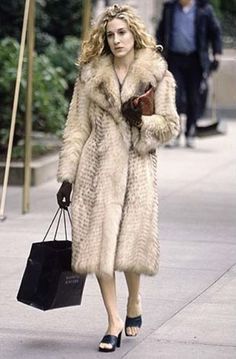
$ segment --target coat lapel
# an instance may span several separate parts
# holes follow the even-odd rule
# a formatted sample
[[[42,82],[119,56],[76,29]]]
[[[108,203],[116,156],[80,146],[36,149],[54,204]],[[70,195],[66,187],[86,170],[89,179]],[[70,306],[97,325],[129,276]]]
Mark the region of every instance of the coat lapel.
[[[120,95],[119,84],[113,68],[111,56],[103,56],[97,60],[90,63],[84,66],[81,73],[81,81],[86,84],[85,88],[88,96],[91,100],[97,103],[97,105],[112,115],[112,117],[117,117],[117,113],[121,112],[120,111],[121,105],[121,99]]]
[[[165,61],[160,54],[157,53],[150,49],[142,49],[136,51],[135,58],[133,64],[131,65],[123,86],[121,95],[122,103],[126,101],[133,96],[139,96],[144,93],[144,92],[150,84],[156,89],[158,83],[163,77],[167,68],[166,62]]]
[[[136,50],[134,62],[131,65],[120,92],[119,84],[113,65],[111,56],[103,56],[95,60],[88,64],[83,66],[81,73],[81,81],[85,83],[86,94],[103,109],[109,113],[114,118],[116,122],[121,122],[122,118],[120,114],[121,104],[123,103],[132,97],[141,95],[150,84],[156,88],[157,84],[163,77],[167,68],[166,62],[159,53],[157,53],[150,49],[143,49],[139,50]]]

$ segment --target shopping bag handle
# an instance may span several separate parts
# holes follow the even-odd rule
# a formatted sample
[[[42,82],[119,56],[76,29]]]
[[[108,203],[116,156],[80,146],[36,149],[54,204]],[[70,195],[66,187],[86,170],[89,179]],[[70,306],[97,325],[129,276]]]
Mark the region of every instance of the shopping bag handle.
[[[65,234],[65,239],[68,240],[67,235],[67,229],[66,218],[65,213],[69,214],[68,215],[69,221],[72,227],[72,222],[70,214],[68,209],[62,209],[63,217],[64,226]],[[56,237],[57,236],[54,236],[54,241]],[[57,230],[58,232],[58,228],[57,226]],[[59,224],[58,225],[59,227]]]
[[[55,241],[57,236],[59,225],[61,220],[62,212],[63,214],[63,219],[65,234],[65,239],[68,240],[67,234],[67,230],[66,219],[65,212],[67,212],[70,223],[72,226],[72,222],[70,214],[68,209],[61,208],[59,207],[56,212],[50,224],[42,241],[43,243],[47,237],[50,230],[57,217],[58,216],[57,224],[56,227],[53,240]],[[59,214],[59,217],[58,215]]]

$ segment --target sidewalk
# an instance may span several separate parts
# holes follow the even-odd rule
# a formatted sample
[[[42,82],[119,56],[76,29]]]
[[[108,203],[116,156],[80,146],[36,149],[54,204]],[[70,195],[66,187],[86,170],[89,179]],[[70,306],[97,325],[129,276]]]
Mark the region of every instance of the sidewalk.
[[[121,348],[108,356],[113,358],[146,359],[236,359],[236,178],[235,174],[236,134],[236,121],[228,121],[228,136],[199,139],[195,150],[182,148],[176,149],[161,148],[159,159],[160,233],[161,247],[161,263],[159,275],[152,278],[144,277],[142,283],[143,325],[140,335],[136,338],[123,337]],[[10,187],[8,191],[6,210],[7,219],[0,223],[1,252],[0,259],[0,359],[39,359],[43,358],[52,359],[85,359],[104,358],[106,354],[97,352],[97,346],[106,329],[106,317],[95,276],[89,276],[85,286],[83,301],[81,307],[73,307],[44,312],[27,306],[16,301],[16,296],[32,242],[36,242],[41,240],[57,207],[55,195],[59,187],[55,180],[31,189],[31,213],[21,216],[21,187]],[[117,278],[120,313],[125,319],[125,312],[127,293],[123,274],[119,273]]]

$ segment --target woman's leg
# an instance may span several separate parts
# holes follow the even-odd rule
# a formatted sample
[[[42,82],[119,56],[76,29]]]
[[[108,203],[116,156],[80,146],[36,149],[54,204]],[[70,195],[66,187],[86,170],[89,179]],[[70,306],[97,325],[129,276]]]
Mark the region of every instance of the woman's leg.
[[[118,334],[122,331],[124,324],[119,315],[118,311],[117,302],[116,290],[115,277],[115,273],[113,277],[97,277],[100,287],[104,303],[108,316],[108,328],[106,334],[108,334],[118,336]],[[107,344],[101,342],[99,346],[102,348],[111,348],[111,344]]]
[[[141,315],[142,313],[141,305],[140,288],[140,275],[132,272],[126,272],[125,275],[129,294],[127,308],[127,316],[130,318],[134,318]],[[127,327],[126,330],[127,334],[131,336],[135,336],[138,334],[139,328],[140,327],[133,326],[131,327]]]

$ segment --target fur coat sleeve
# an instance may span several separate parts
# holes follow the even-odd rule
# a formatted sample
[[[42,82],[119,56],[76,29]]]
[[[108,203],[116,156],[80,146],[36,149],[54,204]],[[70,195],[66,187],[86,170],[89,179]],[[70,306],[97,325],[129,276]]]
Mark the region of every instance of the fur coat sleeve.
[[[70,105],[67,119],[63,135],[63,142],[59,157],[59,163],[57,177],[58,181],[62,182],[66,180],[70,182],[70,183],[74,183],[79,162],[83,147],[91,132],[91,126],[89,121],[88,112],[88,96],[85,95],[84,86],[78,78],[75,84],[72,99]]]
[[[176,110],[175,97],[175,81],[172,74],[168,71],[167,71],[162,79],[157,85],[155,93],[155,114],[148,116],[142,116],[142,126],[140,132],[139,139],[135,146],[136,150],[142,155],[147,153],[156,149],[158,145],[163,144],[176,137],[180,130],[180,122],[179,117]]]

